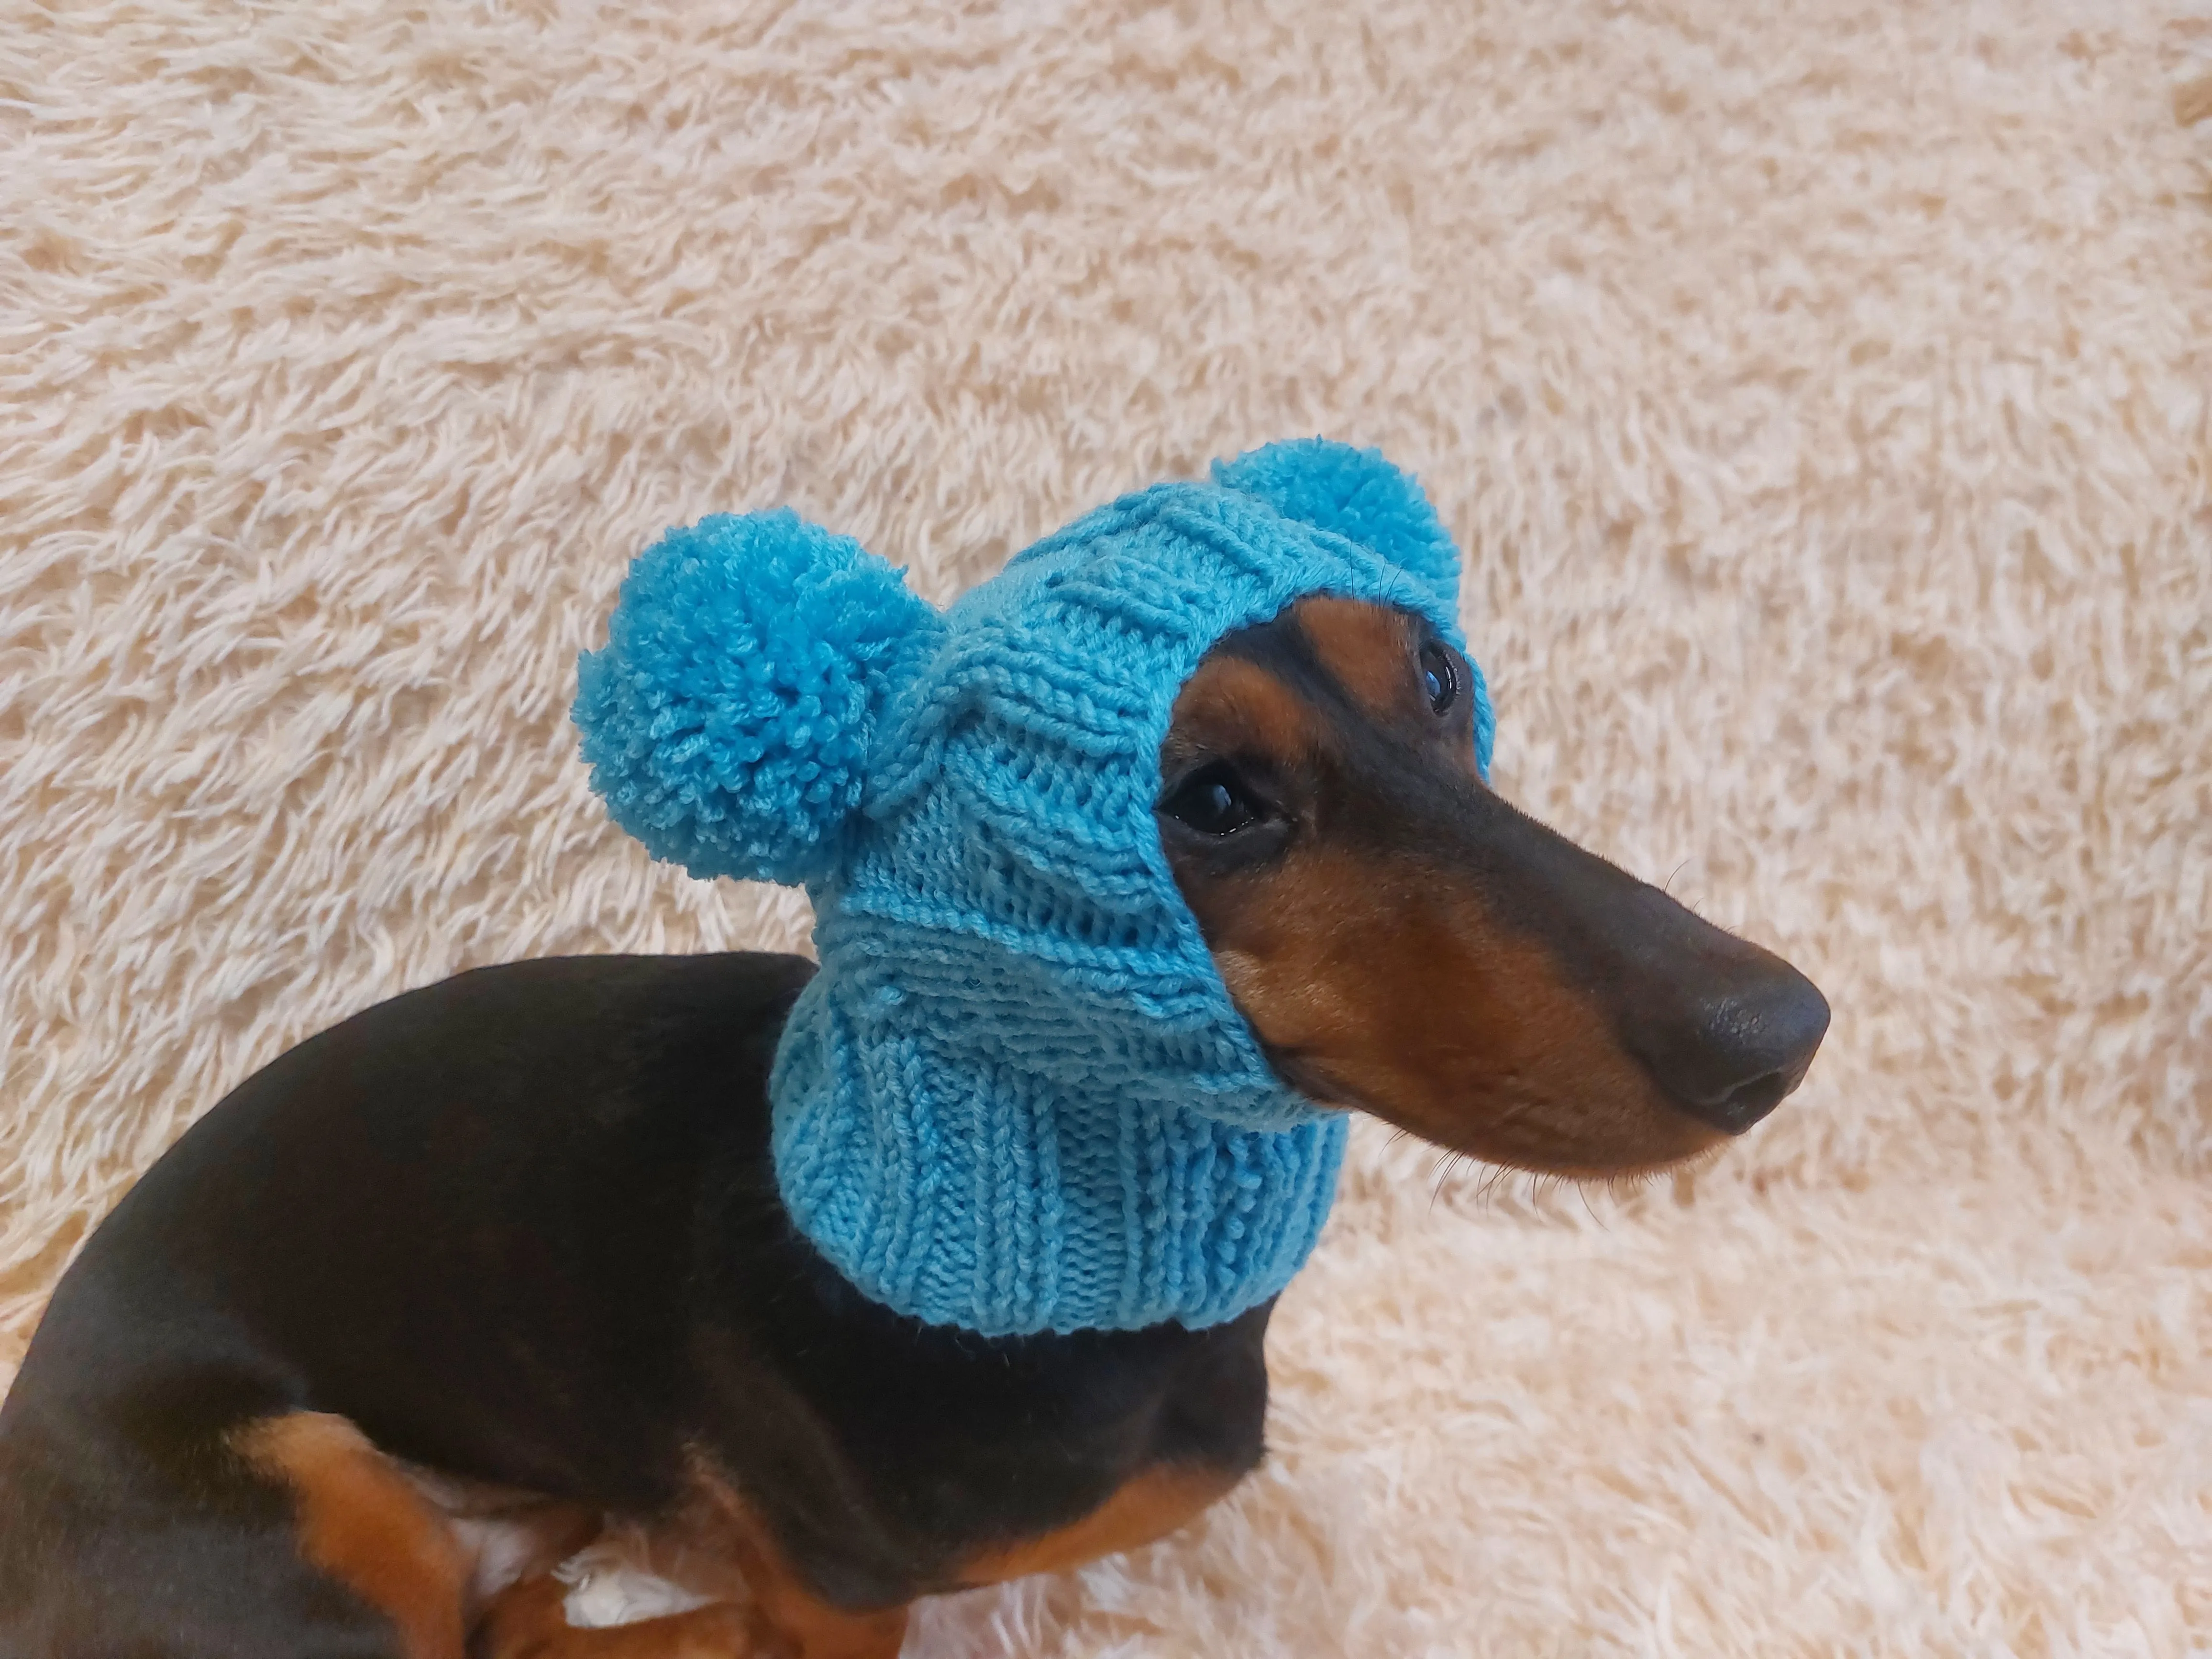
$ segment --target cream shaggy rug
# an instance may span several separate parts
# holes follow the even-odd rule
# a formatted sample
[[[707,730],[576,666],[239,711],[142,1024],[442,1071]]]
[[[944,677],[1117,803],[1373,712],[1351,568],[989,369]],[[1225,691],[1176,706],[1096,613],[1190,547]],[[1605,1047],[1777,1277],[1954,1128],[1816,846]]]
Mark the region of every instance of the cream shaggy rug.
[[[1626,1198],[1502,1188],[1368,1135],[1324,1245],[1277,1324],[1275,1461],[1223,1510],[1147,1553],[934,1609],[915,1651],[1039,1655],[2164,1655],[2212,1650],[2212,52],[2204,0],[1405,0],[1272,6],[559,1],[495,5],[0,0],[0,1362],[12,1363],[71,1243],[191,1117],[284,1047],[364,1004],[471,964],[540,953],[794,943],[799,901],[654,869],[588,798],[564,708],[628,555],[672,520],[785,501],[905,563],[939,602],[1084,506],[1272,437],[1322,432],[1380,444],[1420,471],[1471,556],[1466,620],[1498,693],[1502,787],[1551,821],[1800,962],[1835,1003],[1834,1033],[1806,1091],[1706,1177]]]

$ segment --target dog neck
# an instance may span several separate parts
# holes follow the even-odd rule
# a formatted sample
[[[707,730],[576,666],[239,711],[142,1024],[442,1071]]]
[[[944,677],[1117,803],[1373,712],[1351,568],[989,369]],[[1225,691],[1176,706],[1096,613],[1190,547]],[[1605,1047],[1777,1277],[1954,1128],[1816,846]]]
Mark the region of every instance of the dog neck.
[[[1003,939],[945,927],[915,950],[911,914],[898,917],[902,949],[889,957],[866,890],[817,894],[821,971],[805,990],[785,1028],[771,1080],[775,1178],[794,1224],[848,1279],[869,1297],[923,1322],[1000,1335],[1221,1323],[1277,1295],[1307,1259],[1333,1200],[1347,1120],[1301,1102],[1247,1054],[1148,999],[1103,994],[1073,964],[1009,953]]]

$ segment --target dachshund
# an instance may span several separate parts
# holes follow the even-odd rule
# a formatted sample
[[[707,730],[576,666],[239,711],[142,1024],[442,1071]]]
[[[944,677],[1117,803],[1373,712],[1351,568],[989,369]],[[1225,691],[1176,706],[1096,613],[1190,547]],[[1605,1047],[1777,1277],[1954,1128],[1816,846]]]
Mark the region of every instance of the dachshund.
[[[995,1337],[916,1322],[861,1296],[790,1224],[771,1172],[766,1076],[787,1012],[814,969],[796,955],[541,959],[477,969],[370,1008],[292,1049],[234,1091],[161,1158],[93,1237],[58,1288],[0,1418],[0,1659],[892,1659],[915,1599],[1062,1568],[1162,1538],[1234,1487],[1263,1457],[1267,1303],[1221,1325]],[[1827,1028],[1828,1005],[1804,975],[1535,822],[1489,789],[1474,763],[1469,665],[1418,617],[1373,603],[1316,596],[1217,643],[1179,692],[1163,747],[1157,823],[1172,875],[1232,996],[1283,1081],[1316,1103],[1370,1114],[1443,1148],[1517,1170],[1599,1180],[1679,1170],[1752,1127],[1799,1085]],[[569,1628],[556,1567],[611,1520],[641,1528],[701,1607],[617,1629]]]

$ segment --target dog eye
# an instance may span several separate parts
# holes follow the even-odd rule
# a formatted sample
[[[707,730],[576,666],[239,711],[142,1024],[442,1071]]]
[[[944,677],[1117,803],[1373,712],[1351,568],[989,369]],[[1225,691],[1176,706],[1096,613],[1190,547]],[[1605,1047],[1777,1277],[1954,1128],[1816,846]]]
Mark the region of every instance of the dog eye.
[[[1262,811],[1228,763],[1218,763],[1200,768],[1180,783],[1162,804],[1161,811],[1200,834],[1219,837],[1230,836],[1259,821]]]
[[[1442,644],[1432,640],[1422,645],[1418,657],[1424,691],[1433,711],[1440,714],[1448,711],[1455,702],[1459,690],[1459,675],[1451,653]]]

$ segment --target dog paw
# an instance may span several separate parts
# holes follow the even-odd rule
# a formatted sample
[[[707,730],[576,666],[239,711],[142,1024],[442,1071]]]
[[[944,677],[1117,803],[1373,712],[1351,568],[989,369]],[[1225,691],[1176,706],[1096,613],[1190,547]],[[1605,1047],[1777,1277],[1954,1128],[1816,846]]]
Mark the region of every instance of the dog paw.
[[[471,1659],[766,1659],[745,1612],[719,1603],[623,1626],[582,1628],[569,1624],[565,1606],[569,1588],[550,1574],[518,1583],[495,1598],[482,1619],[471,1646]]]

